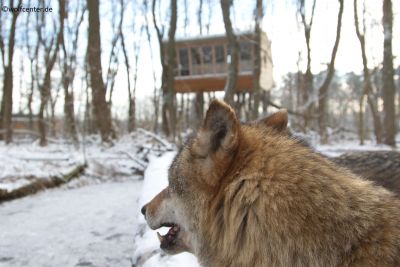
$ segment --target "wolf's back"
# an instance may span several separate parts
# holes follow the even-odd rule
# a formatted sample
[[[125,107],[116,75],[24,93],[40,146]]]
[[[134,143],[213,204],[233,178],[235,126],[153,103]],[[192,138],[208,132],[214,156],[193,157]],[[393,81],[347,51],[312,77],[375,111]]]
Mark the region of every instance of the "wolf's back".
[[[363,152],[356,152],[348,153],[330,159],[339,165],[348,169],[366,179],[373,181],[377,184],[382,186],[393,192],[398,196],[400,196],[400,153],[395,151],[367,151]]]

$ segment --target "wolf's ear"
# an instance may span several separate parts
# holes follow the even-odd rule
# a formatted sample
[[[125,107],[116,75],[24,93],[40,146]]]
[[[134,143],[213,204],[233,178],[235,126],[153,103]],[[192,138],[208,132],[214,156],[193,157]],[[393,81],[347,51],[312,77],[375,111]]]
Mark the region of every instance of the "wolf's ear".
[[[202,126],[197,137],[196,151],[202,156],[206,156],[211,153],[215,153],[219,151],[224,152],[232,152],[237,147],[240,124],[233,109],[229,105],[222,101],[217,100],[213,100],[210,105]]]
[[[278,131],[279,132],[285,131],[287,129],[288,119],[288,113],[286,109],[282,109],[277,112],[267,117],[261,119],[256,122],[256,125],[266,126],[274,129]]]

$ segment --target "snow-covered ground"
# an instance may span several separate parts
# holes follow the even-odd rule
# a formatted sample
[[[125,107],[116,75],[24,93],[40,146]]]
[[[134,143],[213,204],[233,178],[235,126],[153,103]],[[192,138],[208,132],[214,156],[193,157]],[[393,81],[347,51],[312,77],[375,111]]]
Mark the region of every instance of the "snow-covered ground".
[[[299,132],[294,132],[293,135],[301,140],[303,140],[317,151],[329,157],[336,157],[348,152],[376,151],[385,151],[395,150],[399,151],[400,147],[400,132],[396,137],[397,148],[393,148],[387,145],[382,144],[378,144],[373,140],[369,139],[365,140],[364,145],[360,145],[357,135],[353,133],[342,133],[329,136],[329,144],[325,145],[321,145],[319,136],[317,132],[311,131],[306,134]],[[332,129],[329,130],[332,131]]]
[[[344,141],[339,143],[327,145],[317,145],[316,144],[315,149],[325,155],[330,157],[334,157],[339,156],[347,152],[351,152],[372,151],[385,151],[396,150],[387,145],[382,144],[378,145],[371,142],[367,141],[365,145],[360,145],[357,143]]]
[[[72,189],[60,188],[43,192],[36,195],[0,204],[0,267],[13,267],[26,266],[35,267],[76,266],[131,266],[131,257],[133,249],[133,234],[136,230],[137,212],[139,208],[137,201],[142,187],[142,182],[107,183]]]
[[[144,154],[166,147],[169,144],[162,144],[163,140],[155,141],[151,133],[138,131],[130,135],[126,135],[119,139],[111,146],[106,146],[101,144],[100,140],[94,137],[88,137],[86,141],[86,145],[76,149],[73,145],[64,143],[56,144],[50,144],[46,147],[40,147],[37,143],[29,144],[12,144],[7,146],[0,142],[0,189],[4,189],[10,191],[30,183],[39,178],[48,178],[52,176],[61,176],[69,172],[78,165],[82,164],[86,161],[88,166],[85,171],[85,176],[89,177],[93,182],[99,180],[109,180],[110,177],[117,179],[132,175],[146,168],[148,162],[143,162]]]
[[[199,266],[194,256],[186,253],[171,257],[164,254],[159,248],[159,242],[156,236],[156,232],[148,228],[140,211],[141,206],[146,203],[163,188],[167,185],[167,170],[176,152],[168,152],[160,157],[149,155],[150,162],[145,174],[145,181],[128,181],[97,184],[72,189],[70,185],[66,185],[61,188],[49,190],[35,195],[4,203],[0,205],[0,267],[37,266],[37,267],[58,266],[133,266],[177,266],[194,267]]]

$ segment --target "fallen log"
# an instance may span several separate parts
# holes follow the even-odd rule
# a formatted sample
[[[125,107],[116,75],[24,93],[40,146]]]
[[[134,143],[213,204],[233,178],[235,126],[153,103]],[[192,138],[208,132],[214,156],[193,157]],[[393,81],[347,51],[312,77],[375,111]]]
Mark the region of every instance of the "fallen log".
[[[79,165],[69,172],[61,176],[54,176],[47,178],[36,178],[30,177],[35,180],[31,183],[11,191],[3,190],[5,189],[0,189],[0,203],[7,201],[12,200],[34,194],[40,191],[60,186],[61,185],[67,183],[76,178],[83,173],[86,167],[87,164]]]

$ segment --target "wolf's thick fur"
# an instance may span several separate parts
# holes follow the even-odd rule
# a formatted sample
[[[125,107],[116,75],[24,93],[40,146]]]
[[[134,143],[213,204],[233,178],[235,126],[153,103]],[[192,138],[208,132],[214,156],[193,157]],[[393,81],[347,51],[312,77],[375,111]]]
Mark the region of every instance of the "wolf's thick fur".
[[[220,101],[212,101],[202,127],[195,137],[191,138],[178,154],[169,170],[169,186],[142,209],[150,228],[157,229],[167,222],[179,226],[180,231],[163,250],[171,254],[186,251],[194,253],[202,265],[215,267],[242,266],[400,266],[400,201],[389,192],[355,176],[278,131],[286,124],[284,115],[278,113],[267,127],[260,127],[255,123],[241,126],[232,108]]]
[[[396,151],[363,151],[361,152],[353,152],[344,154],[338,157],[332,158],[331,160],[336,163],[351,170],[354,173],[368,180],[374,181],[376,184],[380,185],[393,192],[400,197],[400,153]]]

